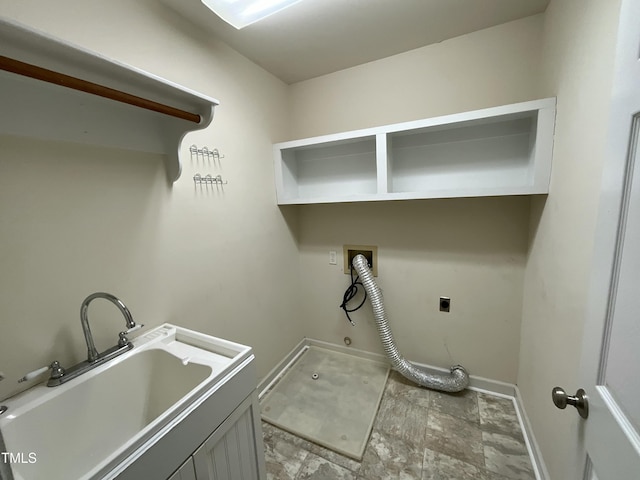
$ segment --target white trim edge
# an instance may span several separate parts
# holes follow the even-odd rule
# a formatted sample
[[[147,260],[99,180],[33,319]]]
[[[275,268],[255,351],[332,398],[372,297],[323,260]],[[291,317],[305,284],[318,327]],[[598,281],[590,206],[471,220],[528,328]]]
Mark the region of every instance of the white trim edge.
[[[532,463],[536,477],[536,480],[548,480],[551,478],[545,464],[541,450],[535,438],[531,424],[526,412],[520,391],[517,386],[514,385],[515,392],[514,403],[518,416]]]

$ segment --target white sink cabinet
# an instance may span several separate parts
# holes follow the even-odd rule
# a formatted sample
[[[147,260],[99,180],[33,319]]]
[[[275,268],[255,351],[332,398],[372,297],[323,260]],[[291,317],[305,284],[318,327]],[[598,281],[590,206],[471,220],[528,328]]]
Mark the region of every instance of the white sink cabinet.
[[[140,453],[134,455],[112,473],[98,478],[124,480],[138,480],[142,478],[181,480],[206,480],[237,479],[258,480],[267,479],[260,421],[260,406],[255,388],[257,383],[253,357],[237,368],[222,385],[169,431],[160,435],[158,439]]]
[[[0,446],[8,452],[32,452],[38,461],[10,464],[11,472],[0,467],[0,480],[29,480],[33,478],[91,480],[187,479],[230,479],[263,480],[266,476],[254,356],[250,347],[168,324],[164,324],[135,338],[131,350],[59,386],[49,388],[43,383],[2,402],[8,408],[0,416]]]
[[[555,121],[555,98],[544,99],[409,122],[280,143],[274,145],[277,204],[299,204],[512,195],[548,194]]]
[[[199,480],[240,479],[260,479],[265,478],[262,461],[258,459],[258,452],[262,452],[262,441],[259,447],[254,439],[261,434],[259,429],[256,433],[254,423],[259,417],[259,406],[254,398],[247,398],[207,439],[181,467],[171,476],[169,480]]]

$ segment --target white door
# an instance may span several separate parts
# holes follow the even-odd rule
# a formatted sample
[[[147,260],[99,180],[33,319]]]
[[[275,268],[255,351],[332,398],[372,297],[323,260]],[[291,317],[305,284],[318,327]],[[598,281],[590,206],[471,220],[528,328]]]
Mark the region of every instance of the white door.
[[[595,251],[581,368],[589,404],[589,418],[581,422],[579,444],[585,460],[585,479],[612,480],[640,479],[640,0],[623,0],[620,18],[607,153],[605,161],[601,200],[595,240]]]

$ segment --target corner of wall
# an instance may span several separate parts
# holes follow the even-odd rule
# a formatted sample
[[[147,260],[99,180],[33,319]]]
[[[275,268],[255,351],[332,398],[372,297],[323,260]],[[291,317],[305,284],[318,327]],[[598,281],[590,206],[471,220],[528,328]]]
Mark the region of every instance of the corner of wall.
[[[575,420],[556,410],[551,400],[550,391],[557,384],[572,384],[578,380],[579,363],[589,272],[606,134],[619,6],[619,1],[601,2],[594,0],[568,0],[560,2],[551,2],[545,14],[542,52],[540,94],[558,97],[553,162],[550,192],[546,199],[532,199],[530,237],[525,270],[521,341],[517,381],[522,401],[551,478],[579,478],[581,466],[571,460]]]

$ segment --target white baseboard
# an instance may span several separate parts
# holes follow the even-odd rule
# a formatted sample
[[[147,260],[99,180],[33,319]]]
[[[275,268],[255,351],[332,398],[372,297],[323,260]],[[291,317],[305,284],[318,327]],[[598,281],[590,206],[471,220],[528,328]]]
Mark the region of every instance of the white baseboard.
[[[537,480],[548,480],[549,476],[540,451],[524,408],[520,392],[516,385],[476,376],[470,375],[469,389],[475,391],[509,399],[513,402],[531,459]],[[349,354],[363,358],[380,361],[387,361],[384,355],[365,351],[346,346],[338,345],[305,337],[264,377],[258,385],[259,398],[262,398],[275,382],[282,376],[301,354],[311,346],[316,346],[331,350]],[[416,366],[428,372],[435,373],[449,373],[448,369],[412,362]]]
[[[536,480],[549,480],[550,478],[546,465],[543,459],[541,451],[533,433],[533,430],[525,409],[520,391],[515,385],[515,391],[514,402],[521,426],[533,465],[536,476]]]

